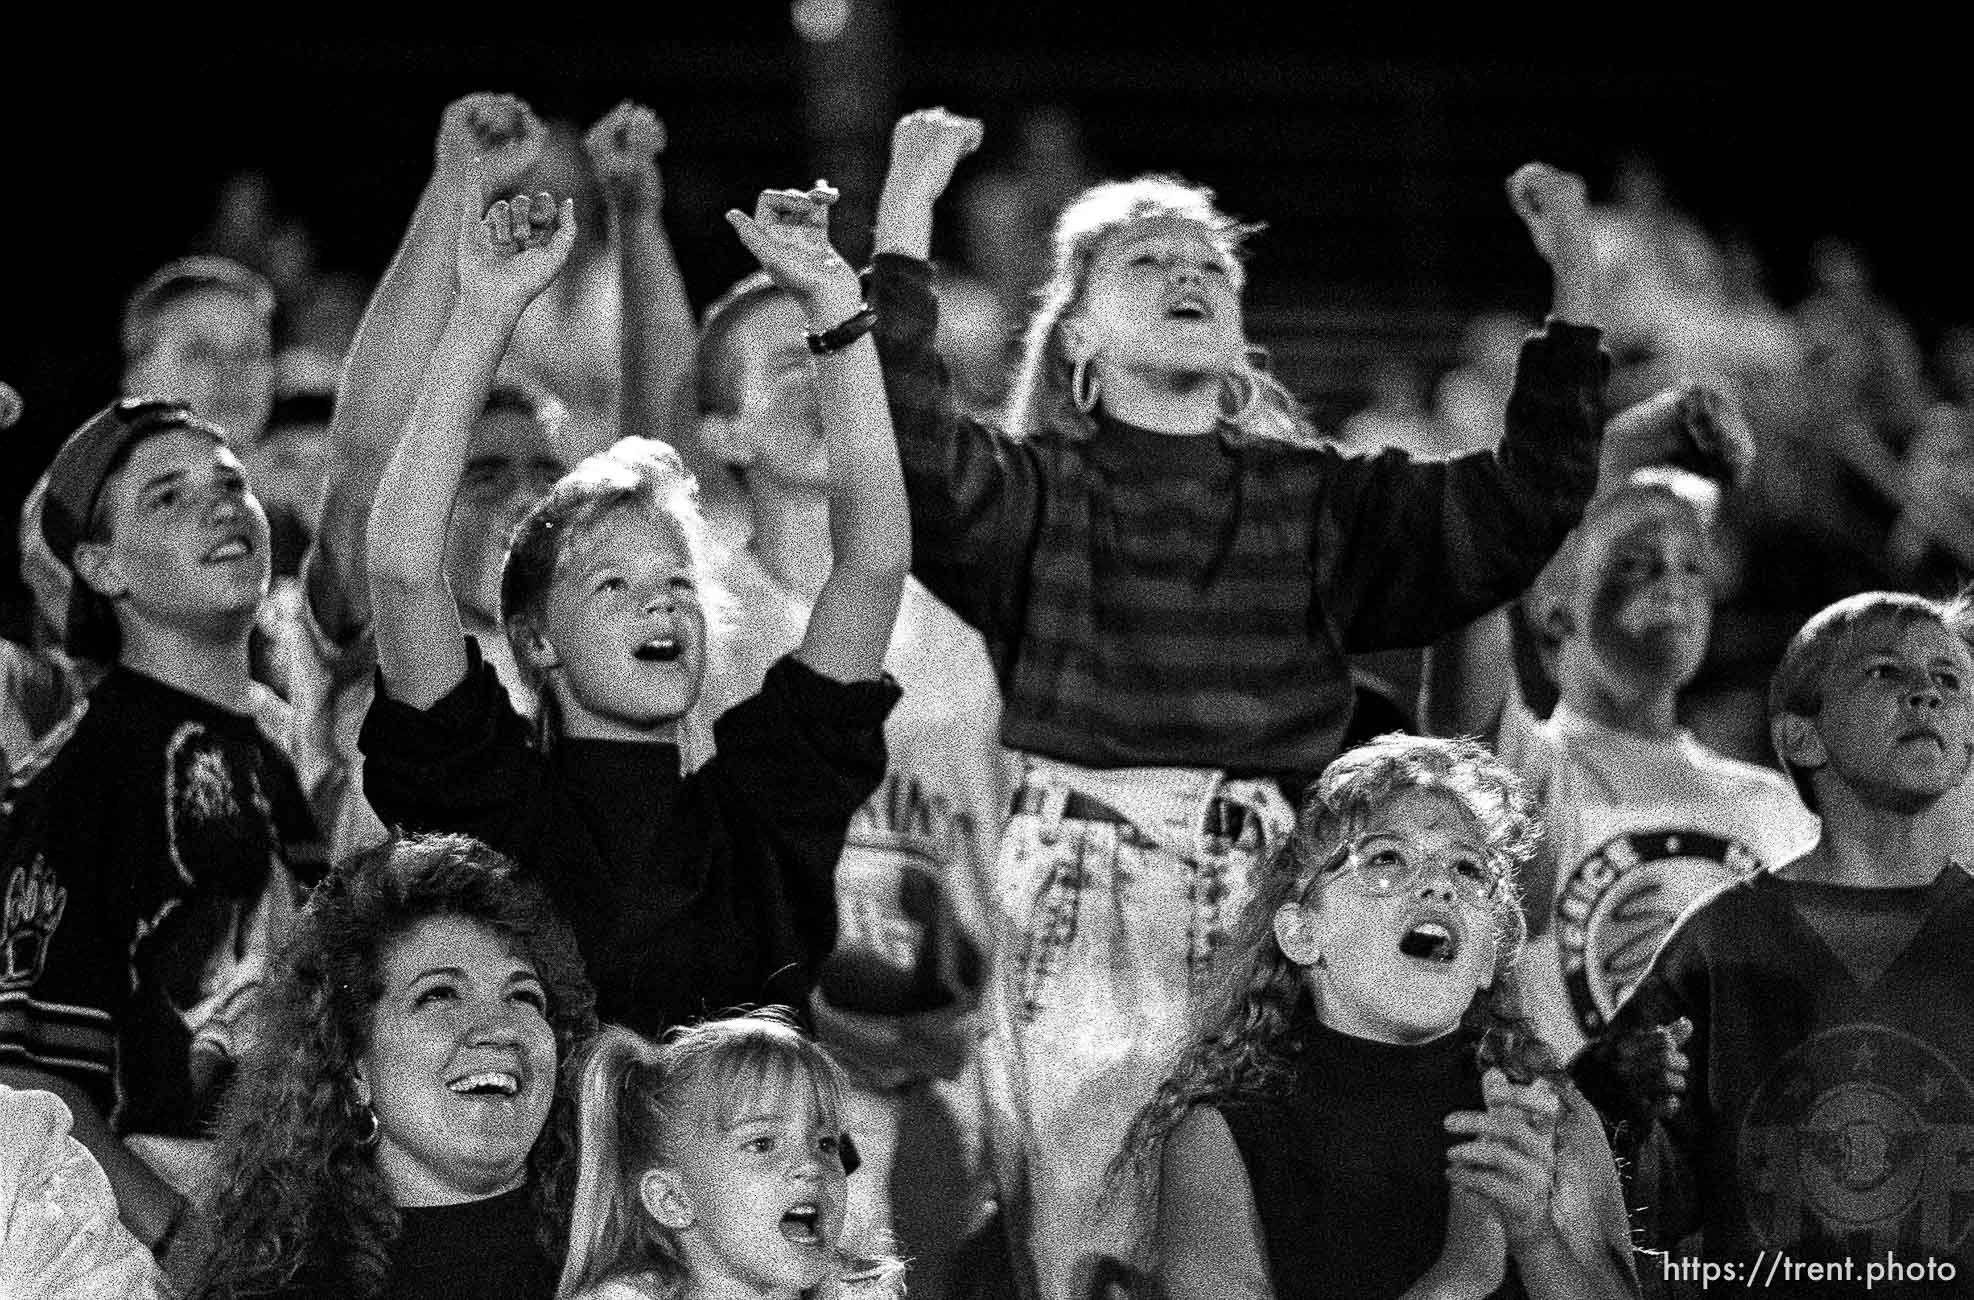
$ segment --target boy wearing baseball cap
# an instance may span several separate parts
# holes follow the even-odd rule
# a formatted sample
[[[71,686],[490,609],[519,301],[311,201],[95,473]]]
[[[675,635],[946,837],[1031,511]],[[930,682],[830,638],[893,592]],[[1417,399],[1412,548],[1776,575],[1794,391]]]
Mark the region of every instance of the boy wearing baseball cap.
[[[248,640],[270,577],[268,523],[220,429],[178,402],[134,397],[108,406],[68,438],[51,466],[41,522],[43,540],[74,577],[66,619],[70,652],[108,666],[87,700],[15,773],[0,818],[0,1082],[56,1092],[76,1115],[75,1134],[109,1173],[126,1226],[156,1250],[169,1243],[201,1165],[200,1135],[229,1079],[266,965],[295,908],[296,878],[319,867],[316,829],[286,756],[272,740],[280,702],[250,679]]]

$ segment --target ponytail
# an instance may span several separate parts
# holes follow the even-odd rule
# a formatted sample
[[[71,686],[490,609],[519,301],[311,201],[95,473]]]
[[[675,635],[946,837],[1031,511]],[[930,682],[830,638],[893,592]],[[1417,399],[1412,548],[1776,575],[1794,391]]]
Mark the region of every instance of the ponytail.
[[[667,1271],[677,1267],[676,1253],[658,1225],[643,1209],[637,1185],[644,1171],[657,1162],[659,1127],[657,1111],[661,1055],[658,1046],[619,1026],[605,1026],[584,1057],[578,1084],[579,1138],[578,1176],[572,1209],[569,1247],[556,1296],[562,1300],[631,1269]]]

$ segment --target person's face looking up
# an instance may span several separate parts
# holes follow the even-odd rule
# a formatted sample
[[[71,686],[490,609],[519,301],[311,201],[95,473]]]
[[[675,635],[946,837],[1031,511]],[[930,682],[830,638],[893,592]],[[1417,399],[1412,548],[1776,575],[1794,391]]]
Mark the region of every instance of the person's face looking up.
[[[268,589],[270,552],[268,521],[232,451],[200,431],[177,429],[150,435],[133,447],[121,468],[105,483],[97,506],[108,520],[108,540],[84,543],[76,552],[77,571],[96,589],[146,624],[220,635],[251,619]]]
[[[1064,322],[1064,336],[1073,356],[1091,356],[1099,374],[1119,370],[1166,377],[1228,371],[1244,364],[1246,343],[1237,265],[1227,250],[1200,223],[1176,217],[1155,217],[1132,222],[1105,237],[1092,260],[1081,302]]]
[[[378,1121],[377,1167],[396,1206],[454,1205],[496,1195],[522,1185],[526,1161],[546,1120],[556,1087],[557,1051],[545,987],[531,964],[514,952],[499,933],[476,919],[438,915],[420,922],[387,950],[381,964],[382,995],[374,1007],[368,1045],[358,1062],[356,1081],[359,1102],[370,1107]]]
[[[1302,900],[1282,905],[1275,918],[1276,937],[1287,957],[1303,966],[1322,1022],[1341,1033],[1396,1045],[1429,1041],[1454,1030],[1477,991],[1491,982],[1497,954],[1505,866],[1488,849],[1482,827],[1459,799],[1434,789],[1403,789],[1369,812],[1351,837],[1351,854],[1312,881]],[[1400,882],[1385,892],[1366,886],[1366,873]]]

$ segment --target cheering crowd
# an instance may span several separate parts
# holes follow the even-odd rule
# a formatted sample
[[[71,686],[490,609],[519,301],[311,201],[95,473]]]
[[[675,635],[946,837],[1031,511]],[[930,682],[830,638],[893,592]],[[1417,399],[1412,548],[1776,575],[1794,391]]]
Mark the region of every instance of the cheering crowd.
[[[1974,1295],[1974,701],[1974,603],[1952,591],[1974,549],[1966,411],[1929,402],[1911,341],[1877,310],[1854,252],[1825,249],[1819,294],[1787,329],[1649,189],[1599,210],[1575,175],[1530,162],[1504,188],[1554,291],[1540,327],[1496,326],[1433,415],[1401,394],[1328,431],[1273,373],[1243,323],[1249,233],[1205,188],[1165,174],[1069,187],[1050,211],[1046,264],[1012,293],[934,268],[934,210],[982,139],[980,122],[928,108],[896,122],[867,268],[836,252],[830,185],[768,190],[726,220],[759,267],[694,318],[666,228],[660,120],[626,102],[576,138],[506,94],[471,94],[444,111],[429,181],[358,322],[311,362],[273,355],[274,288],[237,260],[204,254],[164,266],[127,301],[123,392],[68,436],[21,508],[21,555],[37,614],[27,643],[2,643],[0,1295],[246,1297],[1306,1297],[1682,1295],[1788,1258],[1773,1294],[1873,1295]],[[1417,706],[1352,660],[1423,650]],[[1792,554],[1828,587],[1790,607],[1767,567]],[[1706,682],[1713,726],[1689,730],[1690,687]]]

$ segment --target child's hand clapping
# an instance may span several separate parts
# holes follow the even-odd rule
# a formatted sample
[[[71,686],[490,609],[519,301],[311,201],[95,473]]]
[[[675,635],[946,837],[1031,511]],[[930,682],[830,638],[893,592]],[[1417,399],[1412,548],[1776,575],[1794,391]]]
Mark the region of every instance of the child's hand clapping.
[[[1485,1112],[1454,1112],[1445,1122],[1448,1130],[1471,1138],[1448,1150],[1448,1178],[1454,1190],[1472,1193],[1484,1201],[1500,1221],[1511,1253],[1555,1231],[1550,1208],[1556,1170],[1556,1126],[1561,1103],[1552,1085],[1541,1079],[1527,1085],[1513,1085],[1499,1069],[1490,1069],[1482,1076]]]

